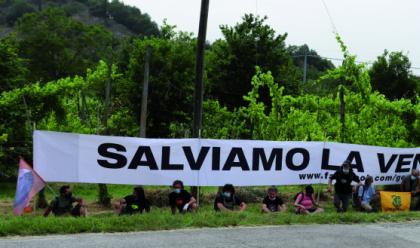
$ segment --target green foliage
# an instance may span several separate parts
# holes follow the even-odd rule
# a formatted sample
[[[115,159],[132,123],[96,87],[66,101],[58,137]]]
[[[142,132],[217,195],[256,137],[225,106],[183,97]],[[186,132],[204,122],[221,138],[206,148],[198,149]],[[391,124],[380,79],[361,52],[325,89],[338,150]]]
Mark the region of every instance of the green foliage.
[[[136,34],[140,34],[146,36],[155,36],[159,35],[159,31],[158,27],[156,23],[152,22],[150,16],[147,14],[142,14],[138,8],[125,5],[118,0],[114,0],[109,3],[108,11],[110,16],[117,22],[125,26]]]
[[[16,1],[12,4],[8,13],[6,16],[6,21],[9,26],[13,26],[18,19],[22,16],[27,13],[31,13],[36,11],[31,4],[24,0],[20,0],[22,1]]]
[[[60,218],[36,216],[25,216],[19,217],[9,216],[5,216],[0,224],[0,236],[17,236],[63,234],[82,233],[125,232],[159,230],[167,230],[208,227],[213,228],[243,226],[256,227],[254,226],[309,224],[338,224],[400,222],[405,221],[420,220],[420,212],[380,213],[362,213],[350,211],[346,213],[335,213],[329,204],[329,212],[311,216],[297,215],[293,213],[293,208],[290,206],[287,213],[273,215],[271,214],[262,214],[260,208],[261,204],[249,204],[246,212],[238,212],[226,213],[220,212],[216,213],[209,205],[201,207],[197,213],[181,215],[182,214],[172,215],[168,208],[153,208],[150,213],[128,216],[117,216],[113,213],[109,213],[90,216],[85,218],[64,217]]]
[[[191,105],[194,87],[195,53],[195,42],[187,33],[179,33],[174,37],[167,39],[157,38],[135,39],[129,49],[129,62],[125,76],[127,80],[116,86],[116,96],[124,105],[129,107],[132,114],[136,120],[140,120],[140,114],[141,100],[144,77],[144,68],[146,47],[150,47],[152,52],[150,67],[149,93],[148,100],[148,122],[147,131],[148,137],[168,137],[171,122],[185,122],[187,116],[191,116],[192,109]]]
[[[210,85],[210,94],[222,104],[227,106],[231,109],[235,107],[243,106],[247,103],[242,98],[251,88],[251,79],[255,72],[255,66],[258,65],[265,71],[271,71],[278,80],[279,84],[285,86],[286,93],[291,94],[297,94],[299,91],[299,83],[302,77],[297,78],[298,74],[289,54],[285,46],[285,41],[287,34],[281,35],[277,35],[274,30],[270,26],[266,24],[267,17],[262,18],[250,14],[244,16],[241,22],[232,27],[221,25],[221,29],[224,39],[214,42],[207,54],[208,76]],[[267,98],[267,102],[269,97],[266,93],[263,97]]]
[[[400,52],[388,52],[386,49],[383,54],[377,58],[369,71],[369,73],[372,79],[372,84],[374,89],[380,92],[390,99],[411,98],[415,98],[416,94],[416,88],[418,84],[410,68],[411,64],[407,56]]]
[[[18,20],[17,27],[17,35],[19,48],[21,55],[29,61],[28,68],[31,72],[29,77],[30,81],[36,81],[47,82],[59,78],[78,75],[83,75],[86,69],[93,66],[108,53],[112,44],[112,34],[99,26],[87,26],[67,16],[63,10],[50,8],[38,13],[27,14]]]
[[[0,93],[4,91],[11,90],[22,86],[24,82],[25,75],[28,73],[24,65],[24,60],[19,57],[18,53],[18,49],[12,37],[6,39],[0,40]]]

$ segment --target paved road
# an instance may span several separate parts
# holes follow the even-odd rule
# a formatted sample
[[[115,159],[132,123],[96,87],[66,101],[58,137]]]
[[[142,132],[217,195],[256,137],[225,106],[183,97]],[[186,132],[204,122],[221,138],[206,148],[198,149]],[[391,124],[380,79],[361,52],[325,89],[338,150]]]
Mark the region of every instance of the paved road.
[[[126,233],[62,235],[53,236],[12,238],[0,239],[0,247],[15,248],[24,248],[29,247],[34,248],[57,247],[63,248],[76,247],[111,247],[125,248],[132,247],[160,247],[164,248],[219,247],[227,248],[234,247],[246,248],[251,247],[262,247],[266,248],[291,247],[331,248],[362,247],[420,247],[420,222],[410,222],[412,223],[337,225],[301,225],[268,227],[203,229]]]

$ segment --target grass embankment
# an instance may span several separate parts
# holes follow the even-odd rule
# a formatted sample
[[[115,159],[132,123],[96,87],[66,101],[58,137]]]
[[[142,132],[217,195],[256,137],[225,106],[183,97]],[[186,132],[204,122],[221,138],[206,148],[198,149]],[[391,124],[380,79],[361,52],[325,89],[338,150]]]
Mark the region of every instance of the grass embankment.
[[[51,216],[47,218],[40,216],[41,210],[34,215],[16,217],[12,216],[10,203],[6,208],[7,212],[0,213],[0,236],[62,234],[94,232],[117,232],[176,229],[187,228],[215,227],[250,226],[299,224],[327,224],[393,222],[420,220],[420,212],[392,213],[359,213],[351,210],[344,214],[336,214],[330,201],[321,203],[327,212],[321,214],[308,216],[297,215],[293,213],[293,208],[289,202],[288,213],[278,214],[261,214],[259,203],[251,203],[245,213],[215,213],[212,208],[212,204],[208,203],[201,207],[198,213],[181,215],[172,215],[167,207],[160,208],[154,207],[150,213],[141,215],[127,216],[115,216],[110,208],[100,212],[93,208],[96,197],[96,185],[77,185],[74,190],[75,194],[82,196],[89,201],[89,216],[85,218],[78,218],[66,217],[56,218]],[[1,184],[0,204],[13,200],[14,188]],[[132,187],[126,186],[112,186],[108,187],[115,198],[129,194]],[[284,192],[296,192],[300,187],[278,187]],[[204,191],[213,191],[215,188],[205,188]],[[52,195],[46,197],[50,200]]]

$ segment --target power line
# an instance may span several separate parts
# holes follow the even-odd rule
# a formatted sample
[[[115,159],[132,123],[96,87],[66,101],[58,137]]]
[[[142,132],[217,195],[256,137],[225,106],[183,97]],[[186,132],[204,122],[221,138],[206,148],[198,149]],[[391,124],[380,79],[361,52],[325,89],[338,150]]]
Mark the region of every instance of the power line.
[[[334,34],[338,34],[338,31],[335,24],[331,14],[330,13],[330,12],[327,5],[326,4],[324,0],[321,0],[324,7],[324,9],[325,9],[330,21],[331,27],[332,25],[333,32]]]
[[[292,56],[292,58],[306,57],[304,56],[311,57],[320,58],[329,60],[338,61],[343,61],[346,59],[342,58],[325,57],[317,55],[312,55],[308,54],[306,55],[300,55]],[[361,64],[367,64],[371,65],[375,63],[374,62],[360,61],[356,61],[356,63]],[[419,70],[420,70],[420,67],[415,66],[411,66],[410,69]]]

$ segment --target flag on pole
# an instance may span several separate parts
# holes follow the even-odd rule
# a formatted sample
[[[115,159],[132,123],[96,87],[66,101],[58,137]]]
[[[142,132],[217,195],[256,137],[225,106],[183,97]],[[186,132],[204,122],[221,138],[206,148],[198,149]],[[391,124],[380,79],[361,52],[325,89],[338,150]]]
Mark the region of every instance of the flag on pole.
[[[21,215],[24,211],[25,208],[29,206],[30,201],[41,189],[45,187],[45,182],[33,169],[24,159],[20,158],[19,165],[19,170],[16,191],[15,200],[14,204],[13,211],[15,215]]]

